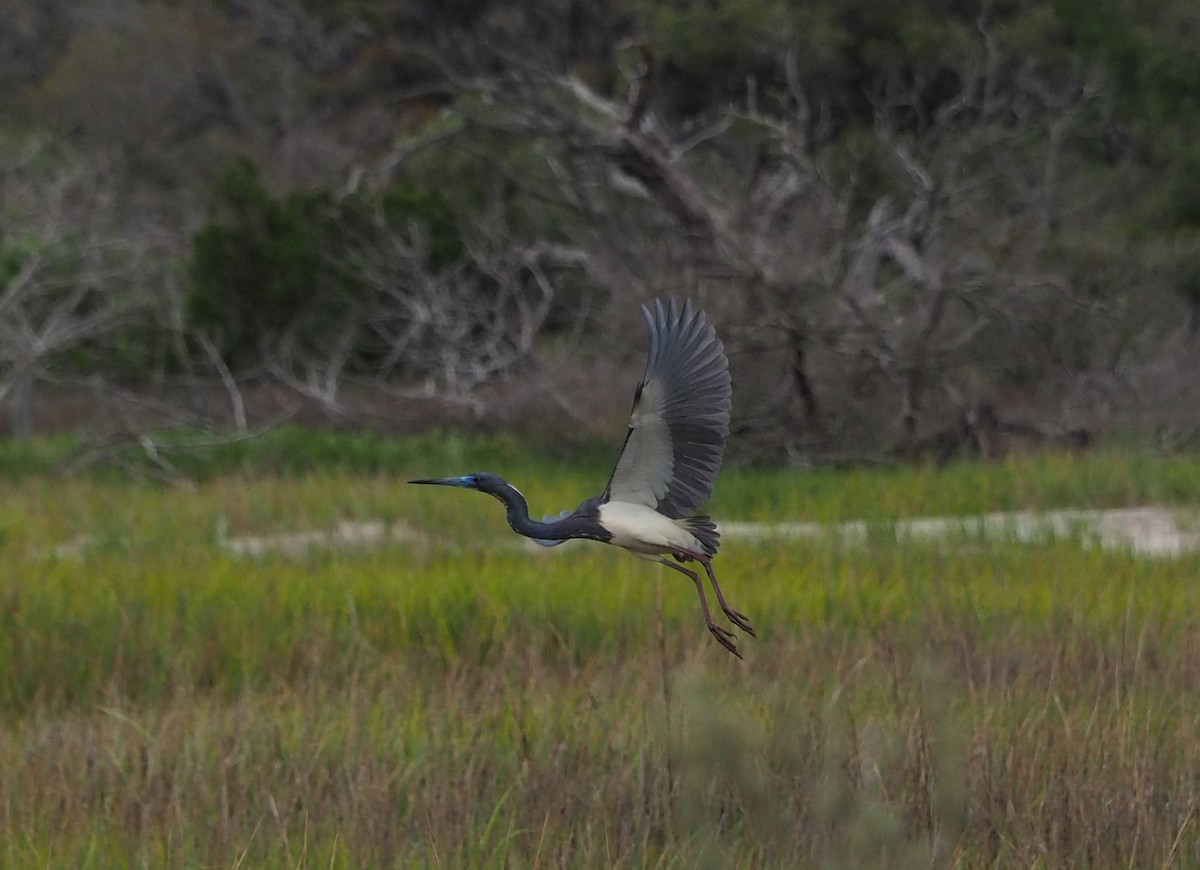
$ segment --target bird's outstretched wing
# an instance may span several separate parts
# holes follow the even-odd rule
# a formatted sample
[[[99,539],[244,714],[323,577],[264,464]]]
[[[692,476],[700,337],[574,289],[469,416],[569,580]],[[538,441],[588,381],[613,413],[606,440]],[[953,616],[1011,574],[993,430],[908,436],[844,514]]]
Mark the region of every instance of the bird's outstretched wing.
[[[625,443],[602,500],[644,504],[674,519],[688,516],[710,496],[721,461],[729,428],[731,397],[731,378],[723,346],[703,313],[694,309],[690,301],[680,308],[673,299],[667,307],[656,301],[653,309],[643,308],[649,329],[650,347],[645,374],[636,391]]]

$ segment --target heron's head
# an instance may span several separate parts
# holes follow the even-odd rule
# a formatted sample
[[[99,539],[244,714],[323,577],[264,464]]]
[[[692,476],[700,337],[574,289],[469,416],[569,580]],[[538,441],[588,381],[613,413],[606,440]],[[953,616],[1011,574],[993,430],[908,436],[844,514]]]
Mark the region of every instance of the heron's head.
[[[409,484],[451,486],[476,490],[496,496],[503,488],[512,489],[511,485],[498,476],[485,472],[477,472],[471,474],[447,478],[410,480]]]

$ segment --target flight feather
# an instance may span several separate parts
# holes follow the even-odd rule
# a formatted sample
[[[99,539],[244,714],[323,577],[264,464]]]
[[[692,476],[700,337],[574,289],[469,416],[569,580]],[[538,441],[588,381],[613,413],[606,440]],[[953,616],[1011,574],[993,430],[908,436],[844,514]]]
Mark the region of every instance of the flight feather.
[[[729,431],[732,380],[722,344],[704,315],[687,302],[681,307],[673,300],[666,306],[659,302],[643,309],[649,330],[650,344],[645,373],[636,390],[626,441],[604,495],[604,501],[621,501],[647,505],[676,520],[690,515],[710,497]]]

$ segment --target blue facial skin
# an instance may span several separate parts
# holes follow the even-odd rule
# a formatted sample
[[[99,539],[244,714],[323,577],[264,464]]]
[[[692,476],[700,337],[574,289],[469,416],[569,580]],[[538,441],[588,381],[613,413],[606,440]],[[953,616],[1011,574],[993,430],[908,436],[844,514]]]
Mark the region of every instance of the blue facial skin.
[[[474,489],[480,488],[481,480],[481,475],[478,473],[473,474],[447,478],[412,480],[408,482],[412,484],[443,485]]]

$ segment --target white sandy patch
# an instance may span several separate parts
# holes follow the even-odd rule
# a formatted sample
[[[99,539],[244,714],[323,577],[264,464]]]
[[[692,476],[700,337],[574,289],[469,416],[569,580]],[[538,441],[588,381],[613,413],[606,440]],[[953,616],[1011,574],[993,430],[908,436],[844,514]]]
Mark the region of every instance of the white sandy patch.
[[[1004,512],[970,516],[919,518],[898,520],[893,523],[856,521],[837,524],[799,523],[776,524],[728,522],[717,525],[725,538],[755,540],[815,538],[831,535],[849,541],[864,541],[870,533],[879,534],[893,528],[896,538],[978,537],[1032,542],[1071,538],[1108,549],[1126,549],[1144,556],[1171,557],[1200,549],[1200,532],[1195,523],[1182,522],[1178,511],[1153,506],[1126,509],[1064,510],[1045,512]]]
[[[1002,512],[983,515],[905,519],[892,522],[859,520],[833,524],[806,522],[767,523],[753,522],[718,522],[719,531],[725,540],[771,541],[831,537],[848,542],[865,542],[869,536],[894,535],[896,539],[995,539],[1028,542],[1074,539],[1085,545],[1132,552],[1143,556],[1169,558],[1200,550],[1200,512],[1151,506],[1120,509],[1061,510],[1046,512]],[[401,520],[389,525],[382,521],[343,521],[330,528],[247,536],[229,536],[222,527],[218,532],[216,545],[235,555],[253,558],[272,554],[301,555],[316,550],[359,549],[403,543],[417,549],[433,546],[461,546],[466,542],[434,539]],[[94,538],[85,536],[56,546],[47,553],[55,558],[78,559],[99,544]],[[543,553],[563,553],[568,547],[545,548],[514,536],[508,539],[507,546]]]

